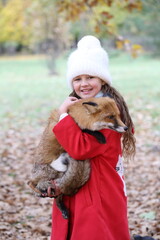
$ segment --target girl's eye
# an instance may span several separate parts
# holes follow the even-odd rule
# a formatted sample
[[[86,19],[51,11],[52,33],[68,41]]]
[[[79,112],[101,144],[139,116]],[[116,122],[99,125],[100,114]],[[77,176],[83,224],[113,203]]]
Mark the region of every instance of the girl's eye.
[[[88,79],[93,79],[94,77],[93,76],[89,76]]]
[[[114,115],[109,115],[111,116],[107,116],[107,118],[112,119],[114,118]]]
[[[72,81],[80,81],[82,79],[79,78],[77,78]]]

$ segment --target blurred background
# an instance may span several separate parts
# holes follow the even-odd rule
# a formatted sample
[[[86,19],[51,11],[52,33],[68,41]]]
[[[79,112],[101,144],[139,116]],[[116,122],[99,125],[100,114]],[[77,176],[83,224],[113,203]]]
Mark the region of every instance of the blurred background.
[[[49,239],[51,227],[51,213],[52,199],[37,199],[32,193],[26,184],[31,173],[33,152],[39,141],[40,136],[46,124],[47,119],[52,109],[56,108],[71,92],[66,83],[66,63],[68,55],[75,47],[80,38],[86,35],[93,35],[99,38],[103,46],[110,56],[110,69],[113,80],[113,86],[119,90],[127,102],[135,125],[135,134],[137,141],[137,152],[134,160],[129,162],[125,161],[126,169],[125,173],[128,192],[128,213],[131,235],[138,234],[145,236],[152,236],[156,239],[160,239],[159,190],[160,116],[159,104],[160,100],[160,0],[65,0],[61,1],[55,0],[0,0],[0,122],[1,126],[0,137],[0,170],[1,178],[0,185],[1,189],[0,204],[0,223],[1,239],[30,239],[34,240]]]

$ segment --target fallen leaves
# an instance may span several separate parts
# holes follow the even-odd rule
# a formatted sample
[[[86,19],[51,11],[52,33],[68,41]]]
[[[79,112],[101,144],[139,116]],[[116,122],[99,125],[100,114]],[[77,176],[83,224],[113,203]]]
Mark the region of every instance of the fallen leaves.
[[[139,130],[136,137],[137,139],[137,153],[135,159],[131,162],[125,164],[127,165],[126,172],[126,181],[128,189],[128,209],[130,228],[132,234],[138,234],[144,236],[154,236],[155,239],[160,239],[160,213],[159,209],[160,205],[159,199],[160,193],[160,181],[159,177],[160,163],[159,159],[160,151],[160,135],[158,135],[153,130],[152,123],[150,120],[150,125],[148,121]]]
[[[12,121],[9,126],[8,129],[0,133],[0,152],[1,156],[0,165],[0,173],[1,177],[0,186],[1,190],[0,201],[0,224],[1,240],[31,240],[49,240],[51,228],[51,223],[52,199],[44,199],[36,198],[30,190],[27,184],[31,172],[33,151],[38,142],[43,126],[39,124],[33,126],[21,121],[18,125],[16,121]],[[136,132],[137,144],[137,153],[135,159],[129,162],[125,162],[126,171],[125,173],[128,196],[128,216],[131,235],[137,234],[145,236],[152,236],[156,239],[160,239],[160,223],[159,198],[160,192],[159,175],[160,161],[159,163],[160,149],[160,134],[155,131],[152,131],[152,125],[154,121],[147,115],[144,119],[144,114],[140,113],[136,113],[135,125],[140,126]]]
[[[40,131],[35,130],[31,127],[25,127],[25,131],[21,128],[14,127],[9,129],[2,135],[0,139],[1,149],[1,156],[0,167],[1,179],[0,186],[1,190],[0,203],[0,222],[1,240],[10,239],[14,240],[25,239],[49,239],[51,228],[51,219],[52,199],[40,199],[35,197],[31,192],[27,184],[27,180],[29,179],[31,171],[32,165],[32,157],[34,148],[37,144]]]

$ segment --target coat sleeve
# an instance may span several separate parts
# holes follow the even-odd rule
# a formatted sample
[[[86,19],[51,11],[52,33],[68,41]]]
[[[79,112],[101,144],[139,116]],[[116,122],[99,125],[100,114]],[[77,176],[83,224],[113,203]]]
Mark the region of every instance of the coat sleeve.
[[[90,135],[90,134],[82,132],[82,131],[79,127],[75,122],[72,117],[68,115],[57,124],[53,129],[53,131],[57,139],[60,144],[71,157],[78,160],[84,160],[90,158],[92,158],[101,154],[105,151],[106,151],[107,143],[107,136],[111,133],[111,129],[107,131],[107,129],[101,131],[104,135],[106,138],[106,142],[105,144],[101,144],[97,141],[95,137]]]

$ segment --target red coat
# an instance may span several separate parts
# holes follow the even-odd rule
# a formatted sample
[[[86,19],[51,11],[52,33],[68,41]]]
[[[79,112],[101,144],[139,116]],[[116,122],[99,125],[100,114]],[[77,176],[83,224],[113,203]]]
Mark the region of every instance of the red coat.
[[[70,218],[69,222],[63,218],[61,213],[54,203],[53,205],[52,224],[52,229],[51,240],[120,240],[130,240],[129,233],[127,215],[127,203],[124,188],[125,190],[124,182],[122,177],[123,173],[123,168],[121,160],[121,134],[109,129],[100,130],[105,136],[107,140],[106,144],[101,144],[92,136],[86,133],[83,133],[78,126],[70,116],[67,116],[56,125],[53,130],[59,142],[69,154],[69,155],[75,159],[80,160],[90,159],[91,167],[91,175],[88,181],[78,192],[78,193],[71,197],[65,196],[64,201],[70,212]]]

